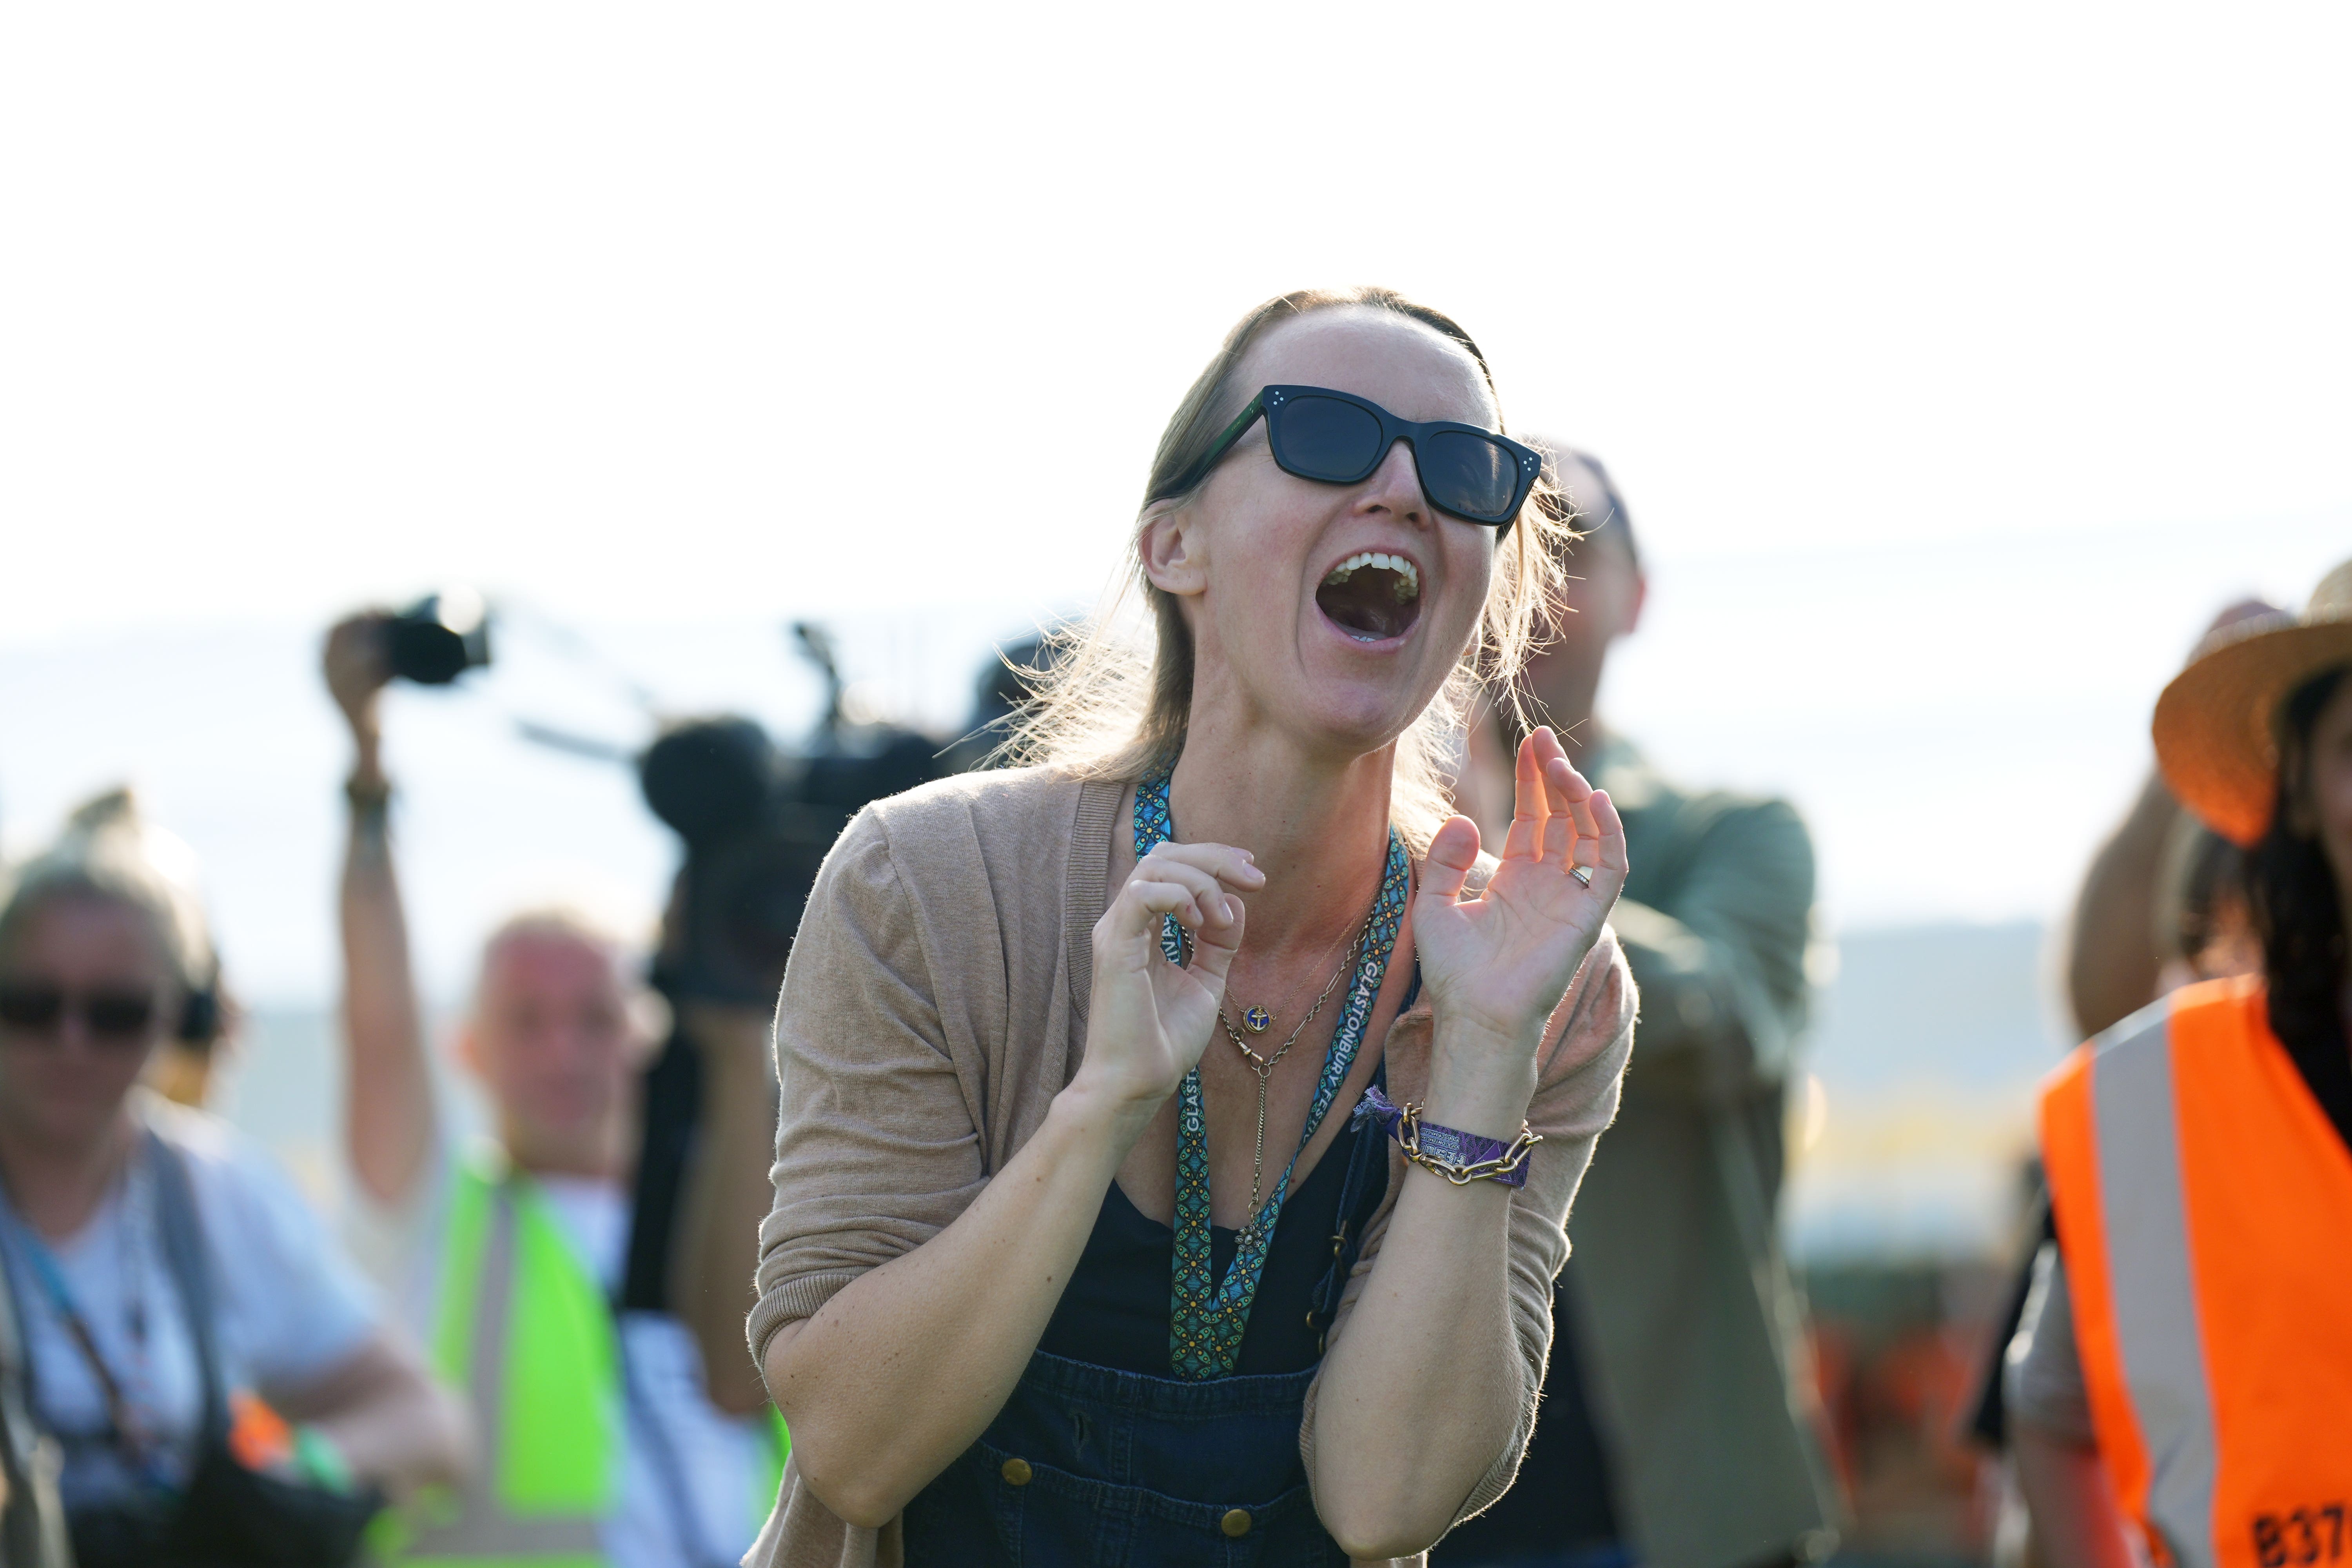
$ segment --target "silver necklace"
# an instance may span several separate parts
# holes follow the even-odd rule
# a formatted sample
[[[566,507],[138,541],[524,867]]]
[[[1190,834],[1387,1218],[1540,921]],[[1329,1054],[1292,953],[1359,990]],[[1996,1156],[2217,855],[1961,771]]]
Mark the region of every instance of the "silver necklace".
[[[1252,1048],[1240,1030],[1226,1017],[1221,1000],[1218,1009],[1218,1021],[1257,1079],[1256,1125],[1253,1161],[1253,1183],[1248,1206],[1249,1215],[1255,1217],[1260,1205],[1268,1089],[1271,1073],[1302,1035],[1342,978],[1350,970],[1370,917],[1359,926],[1340,963],[1299,1023],[1279,1047],[1269,1055],[1262,1056]]]

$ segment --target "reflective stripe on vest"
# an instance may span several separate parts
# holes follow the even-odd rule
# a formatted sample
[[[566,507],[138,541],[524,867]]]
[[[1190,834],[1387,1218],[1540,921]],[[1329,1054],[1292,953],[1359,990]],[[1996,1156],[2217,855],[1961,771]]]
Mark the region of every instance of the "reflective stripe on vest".
[[[762,1479],[752,1498],[751,1527],[755,1535],[763,1526],[773,1509],[781,1500],[783,1470],[790,1455],[791,1440],[788,1426],[781,1412],[772,1403],[767,1411],[766,1451],[762,1469]]]
[[[528,1180],[467,1165],[457,1173],[448,1221],[432,1359],[439,1378],[468,1396],[482,1456],[489,1461],[440,1500],[414,1510],[397,1560],[455,1568],[593,1568],[602,1563],[600,1527],[615,1497],[622,1412],[616,1349],[607,1303],[575,1258],[542,1197]]]
[[[2268,1026],[2261,984],[2243,980],[2189,987],[2078,1050],[2047,1084],[2040,1104],[2042,1138],[2095,1429],[2120,1501],[2160,1558],[2191,1568],[2284,1568],[2352,1563],[2352,1155]]]

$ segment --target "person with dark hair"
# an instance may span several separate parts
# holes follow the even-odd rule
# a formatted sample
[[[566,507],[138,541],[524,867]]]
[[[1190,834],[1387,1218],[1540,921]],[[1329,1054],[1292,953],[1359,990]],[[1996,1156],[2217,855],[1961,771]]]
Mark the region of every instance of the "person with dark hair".
[[[1018,729],[1021,712],[1047,679],[1052,637],[1039,633],[993,648],[975,682],[974,701],[962,732],[942,755],[948,771],[960,772],[1003,764]]]
[[[2007,1404],[2019,1479],[2046,1561],[2118,1568],[2135,1559],[2128,1531],[2161,1563],[2284,1568],[2340,1554],[2352,1505],[2352,1278],[2341,1243],[2352,1231],[2352,972],[2345,925],[2352,902],[2352,561],[2324,578],[2304,615],[2251,618],[2220,634],[2158,698],[2153,729],[2164,780],[2185,808],[2247,853],[2242,874],[2262,959],[2260,973],[2185,986],[2081,1047],[2043,1089],[2039,1119],[2058,1245],[2043,1257],[2009,1356]]]
[[[2059,966],[2078,1039],[2098,1035],[2180,983],[2180,940],[2179,895],[2188,890],[2178,879],[2183,856],[2198,855],[2217,870],[2230,858],[2210,847],[2214,836],[2179,805],[2160,771],[2153,768],[2128,811],[2107,836],[2087,868],[2062,940]],[[2190,662],[2239,625],[2284,613],[2265,601],[2249,597],[2231,604],[2217,615],[2190,655]],[[2225,938],[2235,916],[2226,897],[2215,910],[2224,924],[2210,936]]]
[[[1654,1568],[1733,1568],[1824,1555],[1834,1543],[1842,1506],[1813,1425],[1802,1340],[1802,1310],[1778,1239],[1787,1085],[1810,1015],[1814,861],[1808,827],[1787,801],[1687,786],[1665,775],[1596,710],[1607,658],[1638,626],[1649,588],[1628,507],[1605,468],[1591,456],[1538,438],[1557,468],[1558,489],[1580,531],[1525,685],[1580,765],[1620,804],[1632,868],[1612,921],[1642,994],[1642,1021],[1618,1118],[1596,1155],[1569,1226],[1573,1250],[1555,1296],[1555,1348],[1538,1431],[1514,1491],[1446,1542],[1437,1561],[1467,1568],[1602,1568],[1634,1558]],[[1497,822],[1521,724],[1498,706],[1469,727],[1457,798],[1482,824]]]
[[[827,858],[792,953],[776,1023],[782,1110],[750,1338],[795,1439],[777,1510],[750,1561],[765,1568],[936,1563],[1118,1568],[1214,1563],[1286,1568],[1414,1556],[1507,1490],[1535,1421],[1567,1213],[1630,1050],[1633,994],[1606,921],[1626,868],[1617,813],[1541,728],[1517,748],[1513,820],[1495,856],[1444,796],[1443,760],[1467,686],[1514,673],[1557,566],[1536,452],[1508,437],[1486,360],[1459,325],[1387,289],[1283,295],[1242,320],[1167,423],[1129,539],[1129,580],[1150,612],[1145,649],[1108,618],[1073,638],[1021,721],[1028,765],[962,773],[866,807]]]
[[[2247,852],[2180,807],[2158,770],[2153,769],[2128,810],[2093,856],[2060,943],[2058,965],[2079,1038],[2096,1035],[2182,984],[2258,973],[2263,962],[2247,887]],[[2004,1377],[2007,1350],[2023,1316],[2043,1251],[2055,1247],[2045,1187],[2037,1160],[2024,1173],[2032,1216],[2003,1315],[1983,1350],[1966,1430],[1975,1444],[2006,1459],[2010,1447]],[[2258,598],[2235,602],[2220,612],[2189,655],[2190,663],[2239,622],[2283,613]],[[2023,1518],[2012,1470],[2004,1468],[2000,1510]]]
[[[352,1552],[381,1494],[456,1478],[464,1461],[463,1420],[284,1174],[219,1121],[140,1089],[141,1075],[217,973],[193,890],[155,862],[129,795],[117,792],[81,810],[58,844],[25,867],[0,912],[0,1269],[23,1337],[30,1415],[63,1452],[58,1485],[80,1565],[250,1562],[259,1542],[320,1533],[320,1556],[270,1559],[328,1563]]]

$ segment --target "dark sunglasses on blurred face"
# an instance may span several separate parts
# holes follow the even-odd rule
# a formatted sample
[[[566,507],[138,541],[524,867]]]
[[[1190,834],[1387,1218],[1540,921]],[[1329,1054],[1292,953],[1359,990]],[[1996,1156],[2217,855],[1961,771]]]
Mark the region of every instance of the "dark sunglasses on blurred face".
[[[44,983],[0,982],[0,1026],[10,1033],[54,1041],[60,1036],[68,1012],[78,1016],[89,1039],[100,1045],[125,1047],[144,1043],[156,1013],[157,999],[152,992],[125,988],[100,988],[78,994]]]
[[[1333,484],[1357,484],[1373,474],[1397,440],[1412,448],[1423,491],[1433,507],[1461,520],[1498,530],[1497,539],[1506,537],[1542,468],[1539,452],[1475,426],[1444,421],[1423,423],[1402,420],[1366,399],[1341,391],[1302,385],[1270,385],[1264,387],[1169,493],[1181,494],[1199,484],[1259,417],[1265,419],[1271,452],[1281,469],[1298,478]]]

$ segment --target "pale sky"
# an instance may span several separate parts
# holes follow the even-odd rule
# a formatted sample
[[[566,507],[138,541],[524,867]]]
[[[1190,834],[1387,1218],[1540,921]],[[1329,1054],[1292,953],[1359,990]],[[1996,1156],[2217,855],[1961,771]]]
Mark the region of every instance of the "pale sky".
[[[1117,554],[1160,423],[1227,325],[1260,298],[1309,282],[1385,281],[1453,312],[1487,348],[1513,425],[1563,432],[1609,460],[1659,563],[1659,610],[1611,696],[1683,766],[1797,793],[1821,830],[1832,901],[1844,918],[2047,913],[2143,763],[2146,705],[2210,608],[2250,587],[2294,598],[2352,544],[2352,13],[2336,6],[1811,6],[591,7],[16,6],[0,30],[0,503],[13,725],[0,750],[12,837],[114,770],[171,777],[185,758],[108,710],[159,701],[142,665],[99,651],[317,624],[349,604],[465,578],[594,627],[748,626],[816,608],[903,624],[1003,625],[1089,602]],[[2040,822],[2005,846],[1944,838],[1976,791],[2008,789]],[[301,741],[328,788],[333,748]]]

